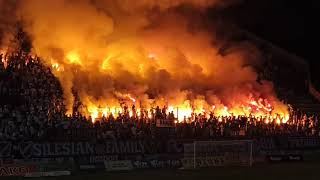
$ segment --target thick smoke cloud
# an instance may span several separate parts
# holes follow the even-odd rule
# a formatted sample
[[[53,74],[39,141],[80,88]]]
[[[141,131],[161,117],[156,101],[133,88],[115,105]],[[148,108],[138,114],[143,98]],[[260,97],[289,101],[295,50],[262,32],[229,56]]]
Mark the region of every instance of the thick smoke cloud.
[[[0,49],[8,49],[10,39],[12,38],[12,34],[9,32],[12,32],[14,30],[14,26],[16,22],[17,21],[15,12],[16,12],[17,1],[15,0],[0,0]]]
[[[260,53],[254,46],[247,42],[232,44],[227,54],[220,55],[219,49],[224,42],[216,36],[214,28],[206,28],[206,19],[202,18],[207,7],[223,7],[235,1],[219,0],[140,0],[136,1],[126,0],[58,0],[52,1],[28,0],[19,2],[17,14],[25,23],[25,29],[33,38],[34,53],[44,58],[48,65],[52,65],[64,88],[64,93],[68,109],[72,110],[73,96],[70,89],[74,87],[78,92],[81,99],[88,109],[83,109],[84,113],[91,113],[90,107],[120,106],[119,98],[130,104],[135,104],[139,107],[149,108],[155,105],[169,105],[212,110],[212,104],[217,107],[215,111],[220,111],[228,107],[230,112],[245,112],[244,107],[252,100],[266,98],[281,111],[286,108],[276,98],[271,84],[266,82],[261,84],[256,82],[257,74],[251,65],[259,64]],[[214,22],[209,22],[213,26]]]

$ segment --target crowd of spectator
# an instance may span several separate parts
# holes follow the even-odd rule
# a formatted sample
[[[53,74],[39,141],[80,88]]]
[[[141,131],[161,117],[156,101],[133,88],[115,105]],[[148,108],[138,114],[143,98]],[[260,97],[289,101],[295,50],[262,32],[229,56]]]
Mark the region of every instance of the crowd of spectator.
[[[50,68],[48,68],[40,62],[39,58],[28,56],[21,54],[13,54],[8,57],[0,56],[0,106],[0,138],[13,139],[39,137],[44,134],[48,121],[52,118],[51,115],[58,113],[62,113],[63,108],[62,91],[58,80],[51,72]]]
[[[71,116],[66,115],[63,103],[63,92],[60,84],[57,78],[52,73],[50,68],[42,63],[39,58],[17,53],[6,57],[0,54],[0,140],[45,140],[49,139],[86,138],[104,139],[109,138],[115,139],[142,138],[146,137],[151,138],[156,138],[160,136],[173,136],[176,138],[200,138],[209,139],[233,137],[285,136],[319,136],[320,123],[316,115],[307,117],[306,115],[293,116],[286,122],[278,118],[246,116],[215,116],[212,112],[208,115],[200,114],[195,114],[192,122],[185,120],[179,122],[174,116],[173,112],[166,113],[167,111],[158,107],[154,109],[151,116],[146,115],[134,116],[130,115],[126,109],[115,117],[114,115],[103,116],[98,120],[93,121],[90,116],[89,118],[77,113]],[[135,107],[131,107],[134,112]]]

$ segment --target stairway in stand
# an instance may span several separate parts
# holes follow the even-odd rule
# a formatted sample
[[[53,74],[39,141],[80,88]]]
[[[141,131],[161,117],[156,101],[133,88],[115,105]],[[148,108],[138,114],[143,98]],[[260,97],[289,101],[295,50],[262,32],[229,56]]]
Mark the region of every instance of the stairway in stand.
[[[295,110],[299,110],[306,113],[311,115],[314,114],[320,114],[320,102],[313,97],[310,93],[298,93],[291,90],[289,90],[285,88],[278,88],[277,90],[277,94],[280,99],[285,101],[285,102],[290,104]]]

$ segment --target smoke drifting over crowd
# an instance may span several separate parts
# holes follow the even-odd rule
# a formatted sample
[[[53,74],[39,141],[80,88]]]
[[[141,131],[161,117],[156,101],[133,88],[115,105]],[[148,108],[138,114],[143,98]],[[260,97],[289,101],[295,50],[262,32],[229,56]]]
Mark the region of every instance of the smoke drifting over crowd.
[[[15,19],[23,22],[25,31],[32,37],[33,52],[45,60],[47,65],[52,67],[55,74],[60,80],[64,90],[65,102],[69,114],[71,113],[74,101],[73,89],[77,92],[84,106],[79,110],[84,114],[96,117],[101,114],[116,113],[125,104],[129,107],[135,105],[136,109],[150,109],[157,106],[167,106],[169,111],[178,109],[177,115],[180,120],[185,116],[191,116],[191,112],[200,113],[211,111],[218,115],[247,115],[251,113],[256,115],[277,114],[287,118],[288,114],[286,106],[277,99],[272,86],[270,82],[257,83],[257,73],[253,67],[259,65],[261,56],[258,49],[248,42],[232,44],[226,53],[220,53],[219,49],[226,42],[215,33],[214,22],[210,22],[210,28],[206,25],[208,20],[203,17],[207,8],[212,7],[222,8],[235,1],[221,0],[140,0],[136,1],[126,0],[60,0],[48,1],[36,0],[16,1],[9,6],[8,1],[0,1],[2,9],[13,9]],[[1,18],[0,31],[4,32],[4,22]]]

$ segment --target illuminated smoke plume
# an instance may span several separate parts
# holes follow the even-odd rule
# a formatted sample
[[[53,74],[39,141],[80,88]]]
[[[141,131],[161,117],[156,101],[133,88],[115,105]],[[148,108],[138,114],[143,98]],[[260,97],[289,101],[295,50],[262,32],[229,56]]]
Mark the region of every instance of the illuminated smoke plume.
[[[288,116],[286,106],[277,100],[271,83],[267,82],[260,83],[256,82],[257,74],[252,65],[259,65],[260,53],[253,45],[247,42],[232,44],[226,53],[222,55],[219,50],[224,41],[217,37],[214,28],[207,28],[205,24],[209,22],[202,17],[208,7],[222,7],[228,5],[232,1],[222,0],[136,0],[56,0],[52,1],[34,0],[20,1],[17,16],[25,22],[25,29],[33,38],[34,53],[46,60],[47,64],[53,67],[64,88],[65,102],[70,113],[74,100],[72,88],[76,90],[84,106],[81,110],[84,114],[97,117],[99,109],[104,113],[120,111],[122,104],[133,105],[140,109],[147,109],[157,106],[167,106],[170,111],[179,108],[179,116],[190,116],[191,112],[201,113],[205,111],[212,111],[219,115],[240,114],[269,114],[272,110],[273,115],[277,113]],[[215,26],[213,21],[210,26]]]
[[[9,49],[11,48],[10,45],[10,39],[12,39],[12,33],[9,32],[15,31],[14,30],[14,26],[16,21],[15,14],[17,6],[17,1],[13,0],[9,1],[5,0],[0,0],[0,45],[0,54],[3,53]]]

